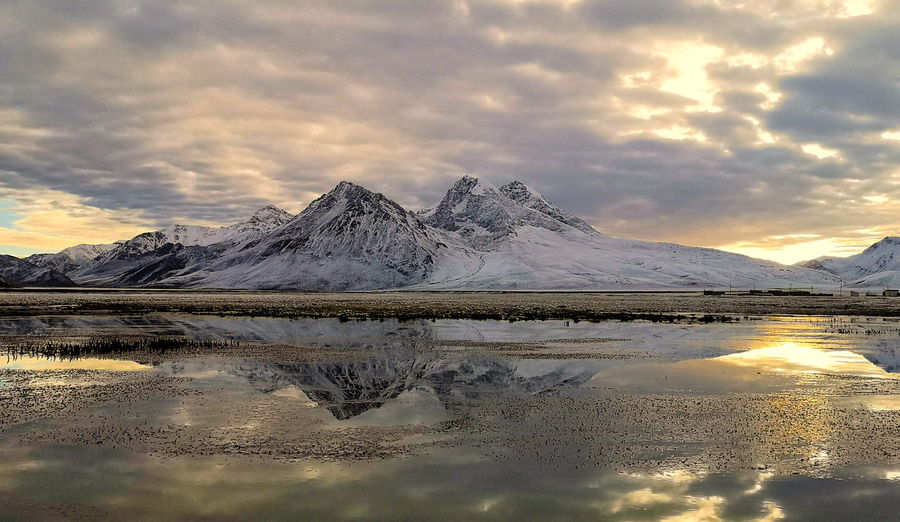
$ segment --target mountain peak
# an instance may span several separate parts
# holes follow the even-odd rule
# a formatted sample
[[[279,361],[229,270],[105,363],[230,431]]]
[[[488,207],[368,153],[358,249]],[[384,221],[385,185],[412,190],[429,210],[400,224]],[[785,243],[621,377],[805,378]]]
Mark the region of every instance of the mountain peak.
[[[361,221],[386,219],[388,221],[407,222],[407,217],[411,217],[417,227],[425,227],[421,222],[395,202],[381,194],[373,192],[359,185],[342,180],[335,188],[311,202],[309,206],[294,218],[283,232],[288,235],[303,231],[300,235],[307,235],[306,231],[327,226],[333,234],[342,235],[350,222],[357,223],[351,227],[354,231]]]
[[[881,240],[874,244],[876,245],[900,245],[900,237],[896,236],[886,236]]]
[[[326,195],[350,197],[361,194],[374,194],[364,187],[348,181],[342,180],[328,193]]]
[[[254,213],[250,220],[251,223],[272,224],[278,226],[288,222],[293,216],[288,212],[273,205],[268,205],[261,208]]]
[[[499,190],[493,184],[479,180],[479,178],[468,175],[465,175],[458,181],[452,187],[445,198],[450,197],[451,199],[456,198],[461,198],[470,195],[483,196],[487,194],[499,194]]]
[[[528,202],[541,201],[546,202],[542,195],[522,182],[517,180],[515,180],[500,188],[500,192],[502,193],[514,201],[524,206],[528,206]]]
[[[550,203],[537,192],[520,181],[514,181],[499,189],[472,176],[465,176],[456,182],[437,206],[419,212],[419,217],[427,224],[440,229],[458,234],[471,245],[479,249],[494,249],[502,238],[515,234],[524,225],[565,234],[573,228],[587,234],[598,234],[587,223]]]
[[[508,210],[511,203],[495,186],[471,176],[466,175],[455,183],[436,207],[420,211],[419,216],[428,224],[444,230],[453,232],[462,231],[468,236],[479,236],[488,235],[494,238],[509,234],[513,231]]]
[[[393,212],[398,211],[403,214],[407,211],[381,193],[374,192],[360,185],[347,181],[340,181],[332,190],[313,201],[304,212],[313,209],[329,209],[339,204],[344,207],[345,203],[347,210],[365,211],[376,207],[391,207]]]
[[[524,183],[518,180],[515,180],[500,188],[505,193],[518,193],[529,192],[534,191]]]
[[[871,245],[862,252],[862,254],[873,254],[877,252],[881,252],[887,249],[892,249],[895,247],[900,246],[900,237],[896,236],[887,236]]]
[[[523,207],[529,208],[545,215],[555,220],[573,227],[583,232],[590,234],[598,233],[589,224],[577,217],[563,210],[546,200],[542,195],[532,188],[520,181],[516,180],[500,188],[500,192]]]
[[[866,248],[863,252],[846,257],[828,257],[804,263],[802,266],[834,274],[850,285],[860,287],[895,287],[900,277],[900,237],[894,236],[887,236]]]
[[[313,201],[301,214],[314,213],[327,213],[335,209],[340,208],[342,212],[358,213],[365,213],[373,211],[380,211],[398,215],[406,214],[406,210],[392,200],[379,193],[374,192],[362,186],[346,181],[341,181],[329,192]]]
[[[387,288],[419,283],[428,277],[446,245],[414,215],[389,198],[344,180],[329,192],[315,200],[289,223],[266,238],[250,255],[254,264],[274,267],[265,275],[274,287],[288,286],[298,280],[317,289],[333,290]],[[284,263],[290,264],[301,258],[309,262],[302,272],[280,272]]]
[[[333,191],[337,190],[338,191],[348,190],[357,187],[363,188],[360,186],[346,180],[342,180],[334,187]]]

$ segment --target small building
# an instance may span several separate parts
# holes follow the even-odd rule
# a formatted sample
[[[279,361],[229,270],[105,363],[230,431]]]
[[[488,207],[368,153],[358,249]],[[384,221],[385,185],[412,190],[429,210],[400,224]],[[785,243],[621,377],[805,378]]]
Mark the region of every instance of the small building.
[[[857,291],[851,291],[850,294],[851,297],[859,297],[863,295],[861,292]]]
[[[900,290],[892,289],[885,289],[882,295],[886,297],[900,297]]]

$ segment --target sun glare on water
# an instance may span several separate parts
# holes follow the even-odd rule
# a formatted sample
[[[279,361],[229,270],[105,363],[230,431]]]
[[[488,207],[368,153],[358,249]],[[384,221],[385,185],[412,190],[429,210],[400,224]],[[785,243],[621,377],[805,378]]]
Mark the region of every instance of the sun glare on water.
[[[744,366],[756,367],[761,371],[778,372],[823,373],[884,378],[896,378],[891,374],[886,372],[862,356],[849,351],[824,351],[813,348],[802,346],[796,343],[789,342],[774,346],[766,347],[720,357],[718,360]]]
[[[148,370],[152,367],[134,362],[109,359],[98,359],[86,358],[69,360],[59,359],[51,359],[40,357],[21,356],[14,358],[0,359],[0,368],[18,370],[71,370],[75,369],[86,370],[129,371]]]

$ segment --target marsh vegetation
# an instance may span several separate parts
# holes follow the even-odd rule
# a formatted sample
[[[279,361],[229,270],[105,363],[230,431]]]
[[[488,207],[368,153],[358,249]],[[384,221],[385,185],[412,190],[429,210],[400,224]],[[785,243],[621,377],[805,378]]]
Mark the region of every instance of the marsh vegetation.
[[[143,358],[147,357],[158,358],[174,351],[182,352],[207,353],[211,354],[225,352],[240,345],[235,341],[200,340],[171,336],[138,337],[108,335],[79,340],[60,340],[51,338],[23,339],[7,340],[0,348],[0,356],[5,355],[7,359],[15,360],[21,357],[41,357],[49,359],[72,360],[87,357],[117,357],[132,358],[136,356]]]

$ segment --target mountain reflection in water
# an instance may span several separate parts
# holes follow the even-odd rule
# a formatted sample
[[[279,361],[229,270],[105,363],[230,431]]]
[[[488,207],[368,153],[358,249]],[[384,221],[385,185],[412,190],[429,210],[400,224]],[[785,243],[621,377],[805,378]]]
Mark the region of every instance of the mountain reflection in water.
[[[600,370],[613,364],[608,361],[512,361],[435,359],[426,357],[402,358],[387,356],[363,362],[342,361],[305,364],[269,364],[245,362],[239,364],[205,363],[162,363],[156,370],[170,375],[191,376],[201,379],[212,374],[220,373],[245,379],[257,389],[269,393],[292,387],[300,388],[307,397],[328,409],[337,420],[347,420],[395,399],[405,392],[423,388],[431,390],[445,408],[462,399],[549,394],[578,388]],[[519,368],[520,364],[528,369],[524,374]]]

